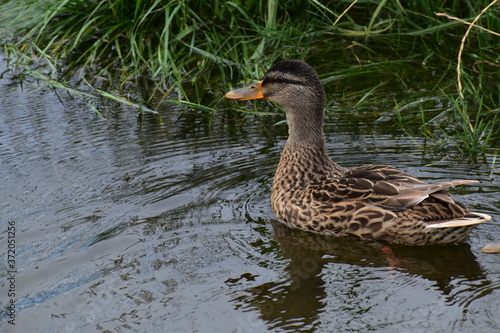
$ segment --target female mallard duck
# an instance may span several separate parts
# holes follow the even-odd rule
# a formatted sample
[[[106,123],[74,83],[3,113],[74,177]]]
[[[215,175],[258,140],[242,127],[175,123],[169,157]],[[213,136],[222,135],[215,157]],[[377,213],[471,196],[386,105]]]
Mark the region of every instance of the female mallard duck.
[[[316,71],[303,61],[295,60],[279,61],[272,66],[261,81],[248,87],[234,90],[227,93],[225,98],[237,100],[264,99],[279,104],[285,109],[289,130],[289,137],[282,154],[274,179],[271,196],[272,208],[277,216],[291,226],[331,234],[415,245],[448,243],[462,241],[476,224],[491,220],[489,215],[472,212],[444,191],[447,187],[475,182],[470,180],[459,180],[429,184],[393,167],[384,165],[369,165],[346,169],[331,160],[326,151],[323,130],[325,99],[325,93]]]

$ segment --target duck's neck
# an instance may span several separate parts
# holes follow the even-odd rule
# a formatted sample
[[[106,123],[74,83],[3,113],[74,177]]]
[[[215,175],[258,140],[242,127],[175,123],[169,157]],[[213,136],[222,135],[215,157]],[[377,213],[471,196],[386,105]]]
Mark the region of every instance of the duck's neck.
[[[314,147],[325,147],[325,143],[323,130],[324,120],[324,112],[322,106],[319,110],[317,106],[312,108],[312,110],[307,110],[305,105],[297,109],[291,110],[287,110],[286,114],[289,131],[289,136],[288,141],[300,146],[300,145]]]
[[[324,140],[319,144],[311,145],[289,139],[286,144],[283,151],[275,178],[290,177],[296,181],[290,183],[291,187],[301,187],[322,181],[328,178],[335,178],[340,176],[344,173],[345,169],[333,162],[327,153]]]
[[[321,114],[316,117],[297,117],[301,119],[295,119],[296,112],[287,112],[287,117],[289,128],[289,137],[285,146],[275,175],[273,192],[278,192],[281,190],[301,189],[315,183],[323,181],[328,178],[335,178],[341,176],[346,170],[331,160],[327,153],[326,148],[323,131],[323,115]]]

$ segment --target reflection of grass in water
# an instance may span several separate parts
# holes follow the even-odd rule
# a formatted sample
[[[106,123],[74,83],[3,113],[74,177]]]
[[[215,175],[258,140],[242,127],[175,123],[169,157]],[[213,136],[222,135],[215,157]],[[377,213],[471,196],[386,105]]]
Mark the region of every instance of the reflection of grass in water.
[[[2,47],[21,77],[27,74],[58,88],[75,87],[75,82],[82,82],[96,94],[135,106],[144,111],[168,100],[180,102],[189,108],[200,107],[206,111],[214,111],[212,107],[235,82],[239,84],[259,78],[277,58],[299,58],[308,60],[318,71],[326,83],[342,86],[371,73],[388,73],[405,89],[421,88],[414,95],[404,97],[408,104],[418,102],[421,97],[438,96],[441,100],[448,94],[453,102],[458,93],[453,83],[459,45],[465,30],[464,23],[436,16],[434,12],[446,12],[470,22],[492,1],[452,2],[442,9],[432,0],[414,2],[382,1],[366,1],[349,6],[352,2],[290,0],[284,3],[273,0],[226,1],[96,0],[35,0],[28,2],[9,0],[0,5],[0,27]],[[464,153],[484,151],[494,128],[491,115],[498,104],[499,89],[492,79],[500,70],[494,65],[498,60],[499,37],[476,28],[469,33],[461,61],[465,98],[460,104],[470,113],[458,118],[458,130],[454,136],[464,143],[462,149]],[[357,83],[344,101],[359,109],[378,103],[388,94],[379,82],[369,86]],[[500,9],[493,5],[476,23],[495,32],[500,31]],[[434,118],[436,112],[422,106],[426,119]],[[452,118],[455,103],[444,108]],[[484,122],[479,123],[474,113],[479,111]],[[395,111],[400,120],[406,118],[402,111]],[[423,129],[425,134],[430,128],[423,122]],[[396,103],[395,110],[403,110],[402,105]],[[406,71],[410,66],[414,72]]]

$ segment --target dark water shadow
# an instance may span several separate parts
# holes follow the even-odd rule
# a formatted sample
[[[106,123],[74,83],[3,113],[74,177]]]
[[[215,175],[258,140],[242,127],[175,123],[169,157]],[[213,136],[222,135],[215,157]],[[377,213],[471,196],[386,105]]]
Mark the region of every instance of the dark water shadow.
[[[236,293],[238,295],[233,300],[237,308],[246,311],[257,310],[260,318],[264,320],[272,330],[287,331],[314,332],[321,323],[318,319],[328,302],[338,300],[328,299],[325,283],[325,266],[332,264],[345,264],[356,267],[365,267],[385,271],[389,274],[393,271],[403,273],[404,277],[415,276],[432,282],[433,288],[439,290],[447,304],[458,303],[465,308],[470,302],[493,292],[489,287],[490,283],[467,243],[433,246],[417,246],[387,245],[375,242],[346,238],[338,238],[291,228],[275,220],[271,220],[274,233],[273,237],[276,242],[282,257],[289,261],[284,269],[288,277],[255,286]],[[460,281],[460,285],[472,285],[486,292],[479,295],[458,286],[456,281],[457,277]],[[348,287],[355,289],[364,283],[365,277],[359,276],[358,284]]]

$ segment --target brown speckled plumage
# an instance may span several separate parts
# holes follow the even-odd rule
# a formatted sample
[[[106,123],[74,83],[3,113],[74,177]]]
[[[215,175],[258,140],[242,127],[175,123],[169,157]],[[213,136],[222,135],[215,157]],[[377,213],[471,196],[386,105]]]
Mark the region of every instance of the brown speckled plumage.
[[[325,93],[315,71],[303,61],[287,60],[276,63],[257,84],[229,92],[225,97],[238,100],[257,99],[267,99],[280,105],[285,109],[289,128],[289,137],[282,154],[274,179],[271,196],[272,208],[277,216],[291,226],[324,233],[416,245],[458,242],[463,240],[475,225],[490,220],[488,215],[472,212],[451,197],[444,189],[454,186],[474,182],[469,180],[461,180],[429,184],[388,165],[369,165],[348,169],[341,167],[331,160],[326,151],[323,130]]]

